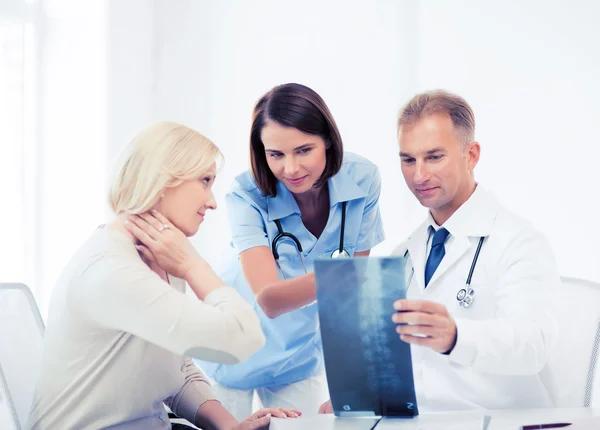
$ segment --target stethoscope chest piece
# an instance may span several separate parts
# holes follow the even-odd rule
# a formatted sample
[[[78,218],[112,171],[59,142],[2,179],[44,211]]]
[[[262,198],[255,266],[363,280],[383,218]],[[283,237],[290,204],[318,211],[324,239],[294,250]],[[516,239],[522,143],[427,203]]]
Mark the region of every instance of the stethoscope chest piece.
[[[344,249],[341,250],[337,249],[333,251],[331,255],[331,258],[335,259],[340,258],[350,258],[350,256],[348,252]]]
[[[471,306],[475,298],[475,291],[469,286],[458,291],[456,298],[459,303],[459,305],[465,308],[467,308]]]
[[[465,286],[457,292],[456,299],[458,303],[461,307],[468,308],[471,306],[475,298],[475,290],[470,286],[473,273],[476,266],[481,248],[483,243],[485,239],[485,236],[481,236],[479,241],[470,269]],[[410,286],[414,273],[414,266],[412,269],[406,285]],[[404,258],[407,258],[409,253],[407,249],[404,254]],[[428,240],[428,242],[431,235],[430,233]]]

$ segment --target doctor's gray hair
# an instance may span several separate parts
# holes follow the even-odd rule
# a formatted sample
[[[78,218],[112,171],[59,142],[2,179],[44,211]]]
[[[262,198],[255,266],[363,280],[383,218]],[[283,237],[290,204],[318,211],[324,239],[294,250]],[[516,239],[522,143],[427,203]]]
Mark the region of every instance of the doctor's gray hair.
[[[122,152],[115,171],[109,193],[109,203],[115,214],[138,214],[146,212],[155,205],[166,188],[176,187],[185,181],[198,179],[210,171],[214,163],[222,160],[222,153],[214,143],[198,132],[186,126],[172,122],[158,122],[141,131]]]
[[[469,104],[461,97],[443,90],[434,90],[415,95],[401,110],[398,119],[398,130],[405,126],[412,126],[420,120],[433,115],[447,115],[451,118],[454,128],[457,133],[460,140],[466,145],[474,141],[475,125],[475,119],[473,111]]]

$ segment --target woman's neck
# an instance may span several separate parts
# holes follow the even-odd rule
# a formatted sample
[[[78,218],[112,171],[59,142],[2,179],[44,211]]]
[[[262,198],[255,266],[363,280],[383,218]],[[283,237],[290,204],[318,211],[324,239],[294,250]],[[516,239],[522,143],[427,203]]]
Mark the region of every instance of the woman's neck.
[[[126,236],[132,243],[137,244],[138,240],[134,236],[125,226],[125,222],[128,216],[125,214],[118,215],[111,221],[106,224],[107,227],[120,232]]]
[[[326,185],[325,186],[311,190],[301,194],[293,194],[300,210],[302,222],[305,226],[315,237],[319,238],[325,227],[329,217],[330,203],[328,189]]]
[[[315,208],[329,207],[329,196],[327,184],[326,183],[323,187],[313,188],[303,193],[298,194],[294,193],[293,195],[302,213],[304,209],[312,212],[317,212]]]
[[[126,236],[135,245],[139,244],[139,241],[135,237],[125,226],[125,222],[128,216],[123,214],[117,216],[111,221],[107,223],[107,227],[112,229],[118,231]],[[169,283],[167,272],[160,267],[156,262],[150,261],[145,259],[141,253],[139,253],[140,257],[148,267],[160,276],[164,280]]]

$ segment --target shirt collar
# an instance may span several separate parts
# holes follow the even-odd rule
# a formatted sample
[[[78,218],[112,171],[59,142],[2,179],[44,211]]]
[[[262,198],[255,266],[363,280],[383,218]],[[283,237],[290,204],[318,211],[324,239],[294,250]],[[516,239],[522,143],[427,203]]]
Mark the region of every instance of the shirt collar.
[[[481,185],[477,185],[475,190],[466,202],[461,205],[443,225],[450,233],[453,237],[466,237],[470,236],[477,237],[482,237],[489,236],[497,213],[499,208],[499,204],[493,194],[485,190]],[[427,225],[431,226],[436,230],[440,228],[435,221],[430,213],[428,213],[427,221]]]
[[[338,203],[367,197],[368,193],[364,191],[361,187],[359,187],[353,177],[346,171],[342,168],[337,174],[330,178],[328,182],[330,201],[330,207],[332,208]]]
[[[281,182],[277,180],[276,189],[277,193],[275,197],[269,196],[267,197],[268,215],[268,221],[272,221],[283,218],[295,213],[300,214],[300,211],[296,202],[292,194],[286,186]]]
[[[427,217],[426,223],[428,227],[431,227],[436,231],[440,228],[442,228],[436,222],[430,212],[428,212]],[[428,229],[429,232],[429,228]]]
[[[345,171],[345,170],[341,170],[328,180],[328,184],[330,203],[330,208],[333,208],[338,203],[366,197],[368,193],[358,186],[353,178]],[[298,206],[292,194],[289,190],[282,182],[278,181],[276,186],[277,194],[275,197],[267,197],[268,215],[268,221],[272,221],[283,218],[293,214],[301,214]]]

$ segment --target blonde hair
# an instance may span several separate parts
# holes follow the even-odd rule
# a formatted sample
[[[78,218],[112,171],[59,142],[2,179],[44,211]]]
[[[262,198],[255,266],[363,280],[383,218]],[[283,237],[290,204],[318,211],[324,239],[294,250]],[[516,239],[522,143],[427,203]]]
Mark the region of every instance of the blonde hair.
[[[452,119],[453,127],[464,144],[469,144],[474,140],[475,126],[475,119],[473,111],[465,99],[459,96],[443,90],[435,90],[415,95],[401,110],[397,122],[398,129],[407,125],[413,125],[420,120],[426,117],[438,114],[447,115]]]
[[[222,153],[214,143],[198,132],[186,126],[171,122],[159,122],[148,127],[140,132],[123,151],[119,159],[109,192],[109,203],[115,214],[127,213],[136,214],[148,211],[158,200],[164,189],[177,186],[185,181],[199,178],[208,171],[215,162],[223,159]]]

